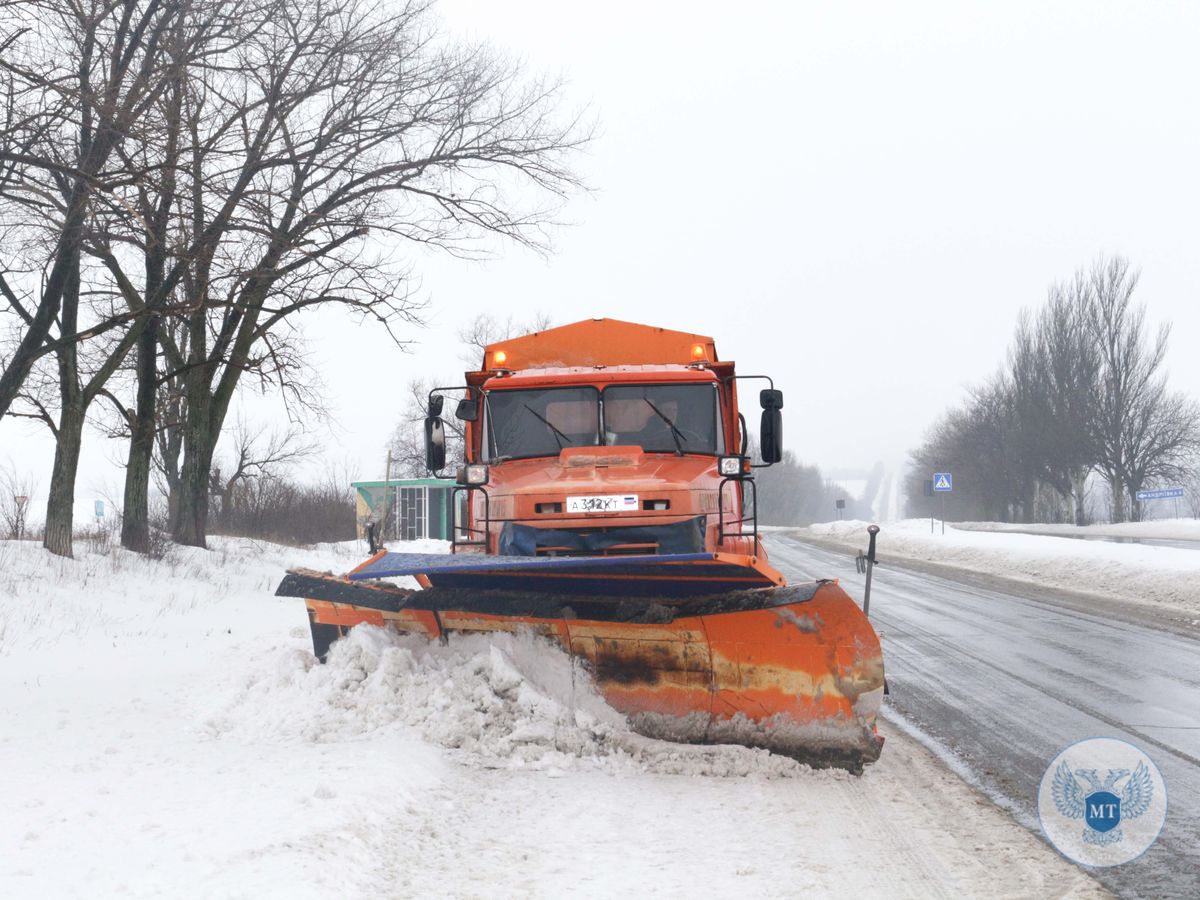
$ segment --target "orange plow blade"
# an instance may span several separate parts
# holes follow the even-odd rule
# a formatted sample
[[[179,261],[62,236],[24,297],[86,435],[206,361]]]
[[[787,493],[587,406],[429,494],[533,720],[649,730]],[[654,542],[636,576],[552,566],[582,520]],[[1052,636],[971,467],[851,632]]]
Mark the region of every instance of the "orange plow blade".
[[[863,612],[835,582],[823,581],[697,597],[637,599],[596,596],[566,597],[532,591],[443,588],[408,591],[383,582],[352,581],[303,569],[289,572],[277,594],[305,598],[319,656],[347,628],[364,622],[437,639],[463,633],[532,631],[552,641],[583,663],[608,703],[627,717],[634,730],[651,737],[690,743],[731,743],[764,748],[816,766],[836,766],[856,771],[878,758],[883,741],[874,727],[885,687],[880,642]]]

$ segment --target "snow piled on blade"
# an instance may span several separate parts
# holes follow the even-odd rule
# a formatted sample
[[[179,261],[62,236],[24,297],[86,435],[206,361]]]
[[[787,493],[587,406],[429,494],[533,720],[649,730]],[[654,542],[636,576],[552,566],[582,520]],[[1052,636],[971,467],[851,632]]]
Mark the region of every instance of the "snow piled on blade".
[[[294,650],[282,653],[247,680],[205,724],[210,735],[260,742],[324,743],[349,741],[381,730],[415,728],[424,739],[455,751],[461,762],[481,768],[526,769],[556,774],[578,769],[633,773],[783,777],[795,775],[826,778],[851,777],[839,772],[815,772],[809,767],[762,750],[733,746],[677,745],[633,734],[624,718],[604,702],[584,668],[556,645],[531,633],[455,636],[445,645],[363,624],[334,644],[327,663],[319,666],[310,653]]]

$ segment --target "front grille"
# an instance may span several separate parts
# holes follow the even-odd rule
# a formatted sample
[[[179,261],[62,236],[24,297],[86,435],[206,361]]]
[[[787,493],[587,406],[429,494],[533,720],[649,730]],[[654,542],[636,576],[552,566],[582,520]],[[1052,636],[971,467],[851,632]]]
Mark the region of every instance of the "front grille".
[[[497,551],[503,556],[572,556],[657,555],[701,552],[704,548],[705,532],[705,516],[700,516],[667,524],[637,525],[591,526],[585,529],[539,527],[511,521],[503,523]]]
[[[659,545],[655,543],[641,543],[612,546],[599,550],[588,550],[566,547],[541,546],[537,547],[537,556],[566,557],[591,557],[647,555],[657,555],[659,551]]]

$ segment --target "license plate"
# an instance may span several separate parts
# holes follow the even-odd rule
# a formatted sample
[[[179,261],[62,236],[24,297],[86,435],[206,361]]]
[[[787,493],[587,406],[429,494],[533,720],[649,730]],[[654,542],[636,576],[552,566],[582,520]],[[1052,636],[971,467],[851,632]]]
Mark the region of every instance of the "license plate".
[[[570,496],[566,498],[566,511],[572,513],[586,513],[632,511],[639,509],[639,499],[637,495],[599,495],[595,496]]]

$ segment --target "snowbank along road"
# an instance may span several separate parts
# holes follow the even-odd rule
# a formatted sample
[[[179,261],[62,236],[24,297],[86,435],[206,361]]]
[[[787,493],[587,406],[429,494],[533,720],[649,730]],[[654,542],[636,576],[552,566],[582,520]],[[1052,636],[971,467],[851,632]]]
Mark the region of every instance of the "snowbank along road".
[[[177,547],[159,562],[108,549],[73,560],[51,559],[35,545],[0,542],[0,697],[5,723],[0,746],[0,898],[95,897],[175,898],[693,896],[736,897],[1098,897],[1108,893],[951,773],[913,739],[891,727],[883,758],[859,778],[745,748],[681,746],[640,738],[591,691],[590,682],[561,651],[531,637],[452,639],[445,647],[362,626],[336,645],[328,666],[314,663],[303,604],[271,595],[285,567],[303,564],[344,571],[361,560],[361,548],[340,546],[301,550],[216,538],[212,553]]]
[[[890,691],[884,712],[896,726],[915,736],[1030,828],[1038,831],[1036,790],[1047,765],[1063,747],[1087,737],[1108,736],[1132,742],[1150,755],[1165,777],[1169,804],[1167,821],[1155,845],[1139,860],[1115,868],[1093,870],[1102,882],[1120,896],[1200,898],[1200,642],[1192,638],[1058,605],[1051,592],[997,582],[994,589],[888,566],[886,528],[878,552],[883,564],[875,569],[870,614],[881,636]],[[863,581],[849,556],[803,543],[782,533],[771,535],[771,560],[792,580],[837,576],[854,597],[862,598]]]

